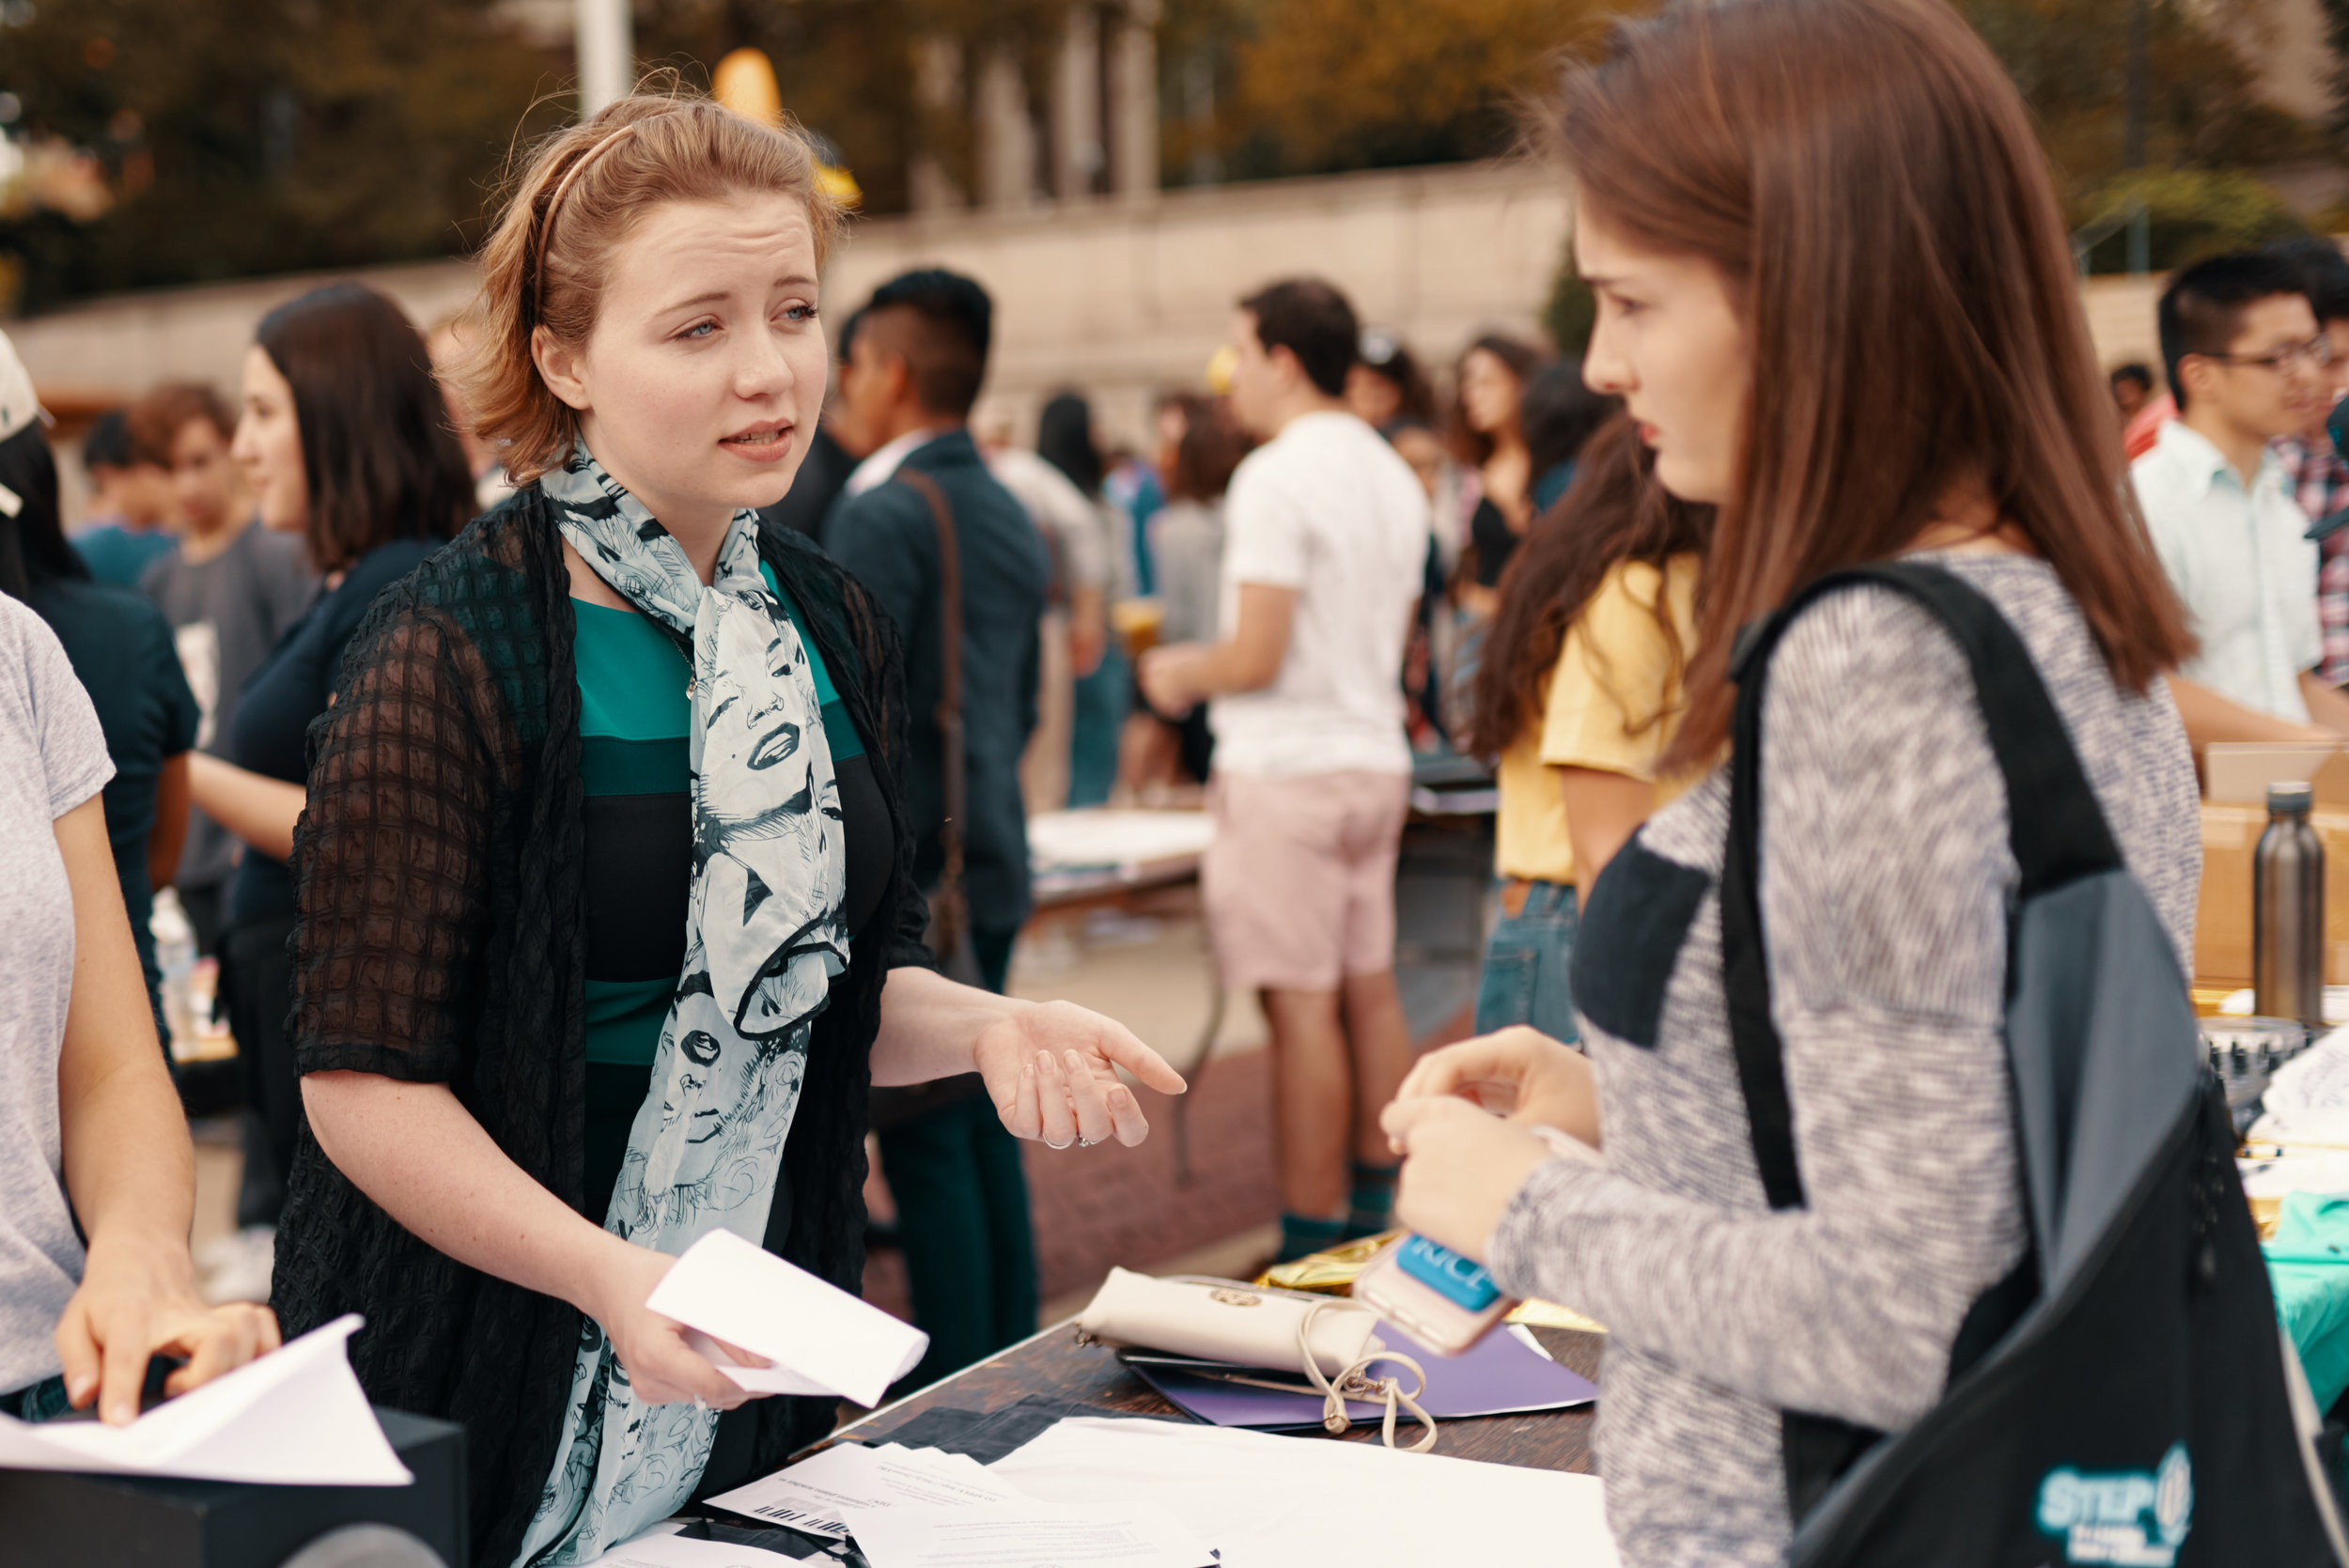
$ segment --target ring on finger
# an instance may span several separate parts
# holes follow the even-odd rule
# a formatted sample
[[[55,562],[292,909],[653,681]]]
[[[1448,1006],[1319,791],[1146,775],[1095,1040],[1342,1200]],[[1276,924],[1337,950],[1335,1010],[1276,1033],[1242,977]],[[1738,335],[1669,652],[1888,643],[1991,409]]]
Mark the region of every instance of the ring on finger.
[[[1057,1151],[1067,1149],[1073,1145],[1082,1143],[1082,1140],[1065,1141],[1056,1142],[1047,1139],[1044,1141],[1048,1148]]]
[[[1097,1145],[1106,1141],[1081,1137],[1076,1141],[1076,1146],[1080,1148],[1089,1148]]]

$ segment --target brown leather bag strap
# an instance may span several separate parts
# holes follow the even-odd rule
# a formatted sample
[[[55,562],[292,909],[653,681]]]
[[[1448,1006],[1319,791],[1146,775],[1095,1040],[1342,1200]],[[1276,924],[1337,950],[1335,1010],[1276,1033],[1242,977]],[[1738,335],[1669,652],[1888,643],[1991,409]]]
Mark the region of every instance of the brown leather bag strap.
[[[962,684],[962,612],[957,536],[951,506],[942,490],[929,475],[901,465],[893,476],[925,497],[936,527],[940,573],[941,697],[933,715],[941,736],[944,781],[944,821],[941,830],[944,862],[940,890],[947,918],[958,925],[967,916],[963,894],[964,851],[963,825],[967,790]],[[962,935],[958,927],[943,933],[950,942]]]

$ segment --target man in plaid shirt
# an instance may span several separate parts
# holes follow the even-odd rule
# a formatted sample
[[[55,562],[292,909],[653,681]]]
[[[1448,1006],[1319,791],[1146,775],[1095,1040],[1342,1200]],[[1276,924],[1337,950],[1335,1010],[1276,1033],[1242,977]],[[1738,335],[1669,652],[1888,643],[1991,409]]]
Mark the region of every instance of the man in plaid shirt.
[[[2315,524],[2349,506],[2349,467],[2337,453],[2327,432],[2321,428],[2299,438],[2286,438],[2274,443],[2289,491]],[[2336,686],[2349,684],[2349,528],[2343,528],[2323,538],[2317,588],[2324,657],[2317,672],[2322,679]],[[2349,337],[2349,318],[2340,323],[2344,337]]]
[[[2349,507],[2349,469],[2337,449],[2327,426],[2337,419],[2349,427],[2349,406],[2337,405],[2329,419],[2295,437],[2274,442],[2290,493],[2315,525]],[[2279,242],[2270,250],[2299,267],[2306,275],[2309,294],[2324,334],[2333,342],[2334,397],[2338,400],[2349,388],[2349,262],[2331,241],[2314,237]],[[2324,654],[2316,674],[2334,686],[2349,685],[2349,526],[2323,539],[2317,589]]]

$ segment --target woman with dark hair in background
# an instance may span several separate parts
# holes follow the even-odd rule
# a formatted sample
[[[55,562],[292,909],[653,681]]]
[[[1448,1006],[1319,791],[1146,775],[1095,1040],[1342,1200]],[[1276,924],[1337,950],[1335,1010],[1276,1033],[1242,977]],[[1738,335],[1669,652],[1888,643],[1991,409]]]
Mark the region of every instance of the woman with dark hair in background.
[[[1521,410],[1527,385],[1549,357],[1532,344],[1501,334],[1486,334],[1470,345],[1456,365],[1452,433],[1458,458],[1473,471],[1474,483],[1463,489],[1462,505],[1468,511],[1455,590],[1461,605],[1479,618],[1489,614],[1502,570],[1535,513],[1532,489],[1537,474],[1528,449]]]
[[[1621,400],[1596,393],[1586,384],[1580,358],[1568,357],[1547,364],[1526,383],[1518,418],[1529,456],[1531,506],[1537,517],[1548,510],[1566,491],[1575,476],[1577,461],[1584,447],[1607,422],[1621,411]]]
[[[1097,666],[1075,679],[1067,805],[1073,808],[1106,803],[1117,781],[1120,737],[1132,700],[1131,666],[1119,638],[1111,637]],[[1090,406],[1082,396],[1070,391],[1052,397],[1040,412],[1036,454],[1060,472],[1101,513],[1103,533],[1112,542],[1107,597],[1112,604],[1136,594],[1138,586],[1129,520],[1103,497],[1104,462],[1093,432]]]
[[[297,918],[288,862],[305,800],[307,727],[328,708],[345,647],[379,592],[405,575],[453,536],[473,512],[474,486],[462,448],[450,429],[424,341],[394,303],[359,284],[335,284],[301,296],[263,317],[242,367],[241,411],[232,447],[264,526],[302,536],[325,588],[248,680],[222,758],[199,753],[191,768],[195,803],[245,845],[228,896],[222,980],[267,1146],[251,1150],[238,1219],[254,1254],[267,1250],[261,1228],[274,1227],[301,1120],[300,1086],[286,1026],[292,997],[287,941]]]
[[[188,822],[190,759],[201,715],[178,657],[171,629],[156,607],[135,589],[98,581],[62,532],[57,468],[44,429],[37,418],[0,442],[0,592],[25,603],[51,627],[95,707],[114,772],[102,790],[106,833],[159,1037],[167,1046],[153,939],[148,929],[154,890],[172,884]],[[0,383],[24,379],[11,346],[0,337]]]
[[[1681,703],[1682,678],[1694,645],[1692,619],[1700,567],[1713,510],[1678,502],[1654,483],[1636,428],[1620,415],[1595,438],[1564,499],[1536,520],[1504,582],[1475,680],[1474,749],[1495,762],[1501,798],[1496,847],[1503,916],[1488,941],[1475,1014],[1477,1034],[1525,1024],[1560,1042],[1579,1037],[1568,974],[1583,895],[1640,823],[1692,779],[1664,776],[1658,764],[1672,737]]]

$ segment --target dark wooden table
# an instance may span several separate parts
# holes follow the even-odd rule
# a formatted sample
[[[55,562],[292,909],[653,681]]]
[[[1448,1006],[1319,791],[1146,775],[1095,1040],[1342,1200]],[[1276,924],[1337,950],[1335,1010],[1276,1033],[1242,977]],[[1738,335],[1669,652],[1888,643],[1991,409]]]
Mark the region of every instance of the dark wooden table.
[[[879,1442],[926,1410],[948,1407],[990,1414],[1035,1394],[1111,1413],[1188,1419],[1101,1346],[1077,1343],[1073,1320],[1053,1327],[1005,1351],[835,1431],[832,1437]],[[1576,1410],[1439,1421],[1435,1452],[1457,1458],[1585,1473],[1595,1471],[1590,1435],[1595,1412],[1589,1405]],[[1533,1331],[1559,1362],[1597,1382],[1604,1336],[1536,1327]],[[1378,1442],[1377,1424],[1358,1422],[1342,1440]]]

